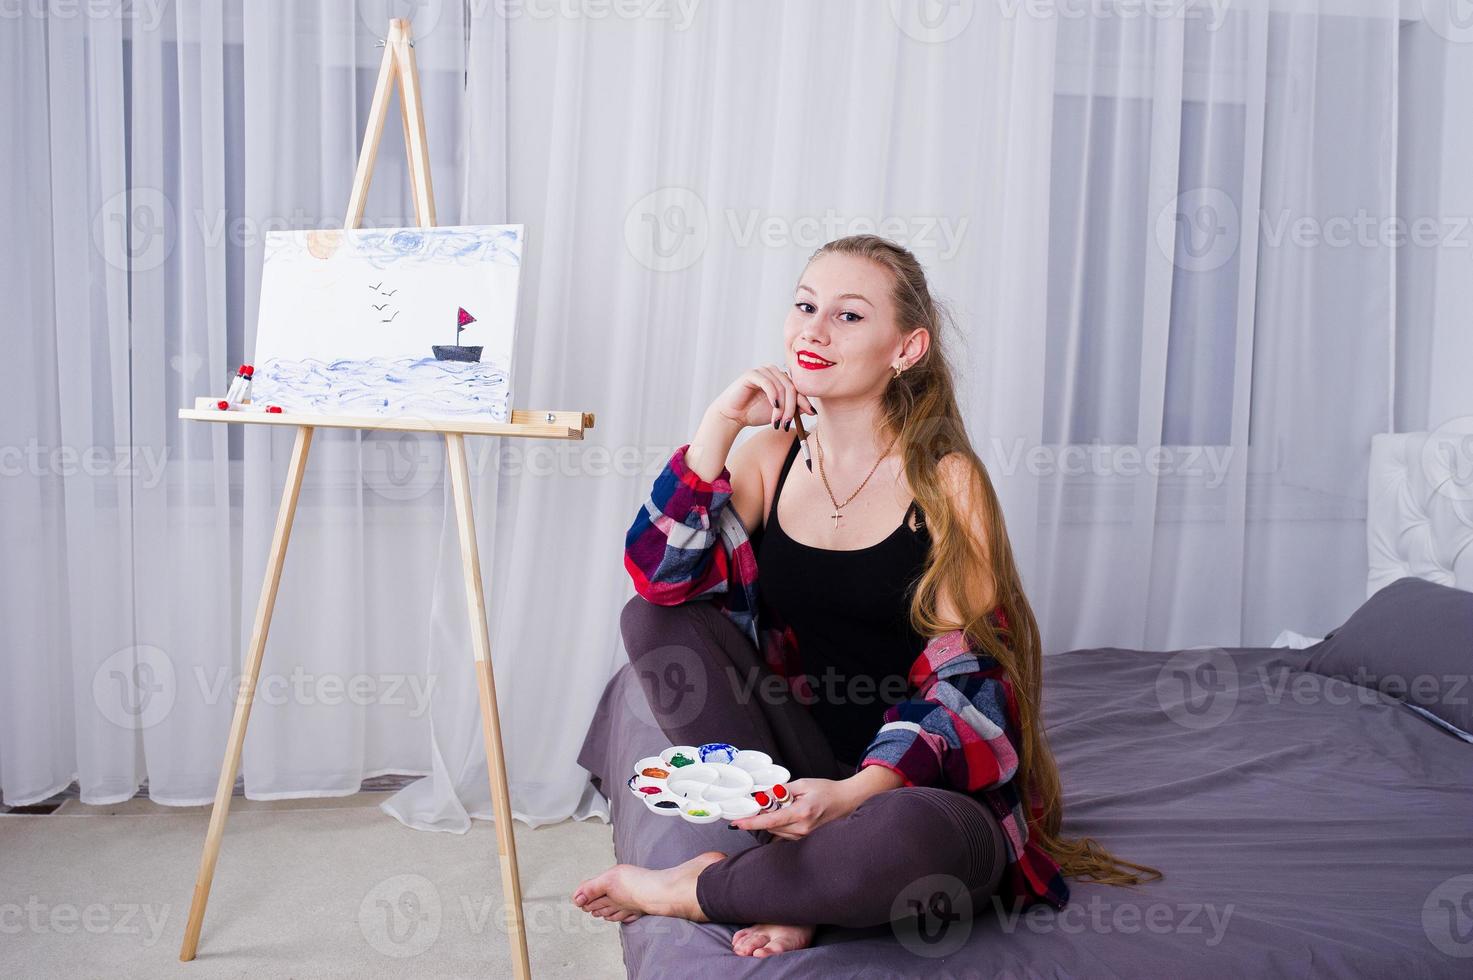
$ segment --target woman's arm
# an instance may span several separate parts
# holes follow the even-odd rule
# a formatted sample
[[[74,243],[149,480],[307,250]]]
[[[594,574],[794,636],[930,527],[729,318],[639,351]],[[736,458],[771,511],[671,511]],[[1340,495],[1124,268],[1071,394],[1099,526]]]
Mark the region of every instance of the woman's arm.
[[[787,784],[794,801],[788,806],[732,822],[734,827],[745,830],[769,830],[776,838],[797,839],[805,836],[824,824],[852,813],[867,799],[877,794],[904,785],[895,773],[879,767],[867,767],[842,780],[812,778],[798,779]]]
[[[887,709],[883,725],[861,761],[861,768],[886,768],[907,785],[948,785],[967,791],[991,789],[1011,779],[1017,770],[1017,733],[1010,730],[1010,694],[1004,672],[994,659],[976,648],[960,628],[930,639],[917,663],[927,666],[913,670],[911,681],[920,687],[912,699]],[[986,516],[975,470],[964,456],[954,453],[941,460],[937,471],[959,513],[966,516],[974,560],[966,571],[941,585],[936,609],[943,622],[964,623],[959,596],[973,609],[993,607],[996,593],[990,570]]]
[[[908,786],[944,786],[967,792],[997,788],[1015,776],[1018,764],[1017,732],[1013,730],[1009,691],[1000,666],[992,657],[972,650],[961,630],[934,638],[926,652],[943,664],[915,697],[887,709],[882,727],[865,752],[859,767],[884,767]]]
[[[692,442],[675,450],[626,533],[625,565],[640,596],[657,605],[675,605],[728,591],[730,557],[721,545],[720,523],[726,507],[761,510],[761,471],[744,458],[734,478],[725,461],[742,426],[709,409]]]

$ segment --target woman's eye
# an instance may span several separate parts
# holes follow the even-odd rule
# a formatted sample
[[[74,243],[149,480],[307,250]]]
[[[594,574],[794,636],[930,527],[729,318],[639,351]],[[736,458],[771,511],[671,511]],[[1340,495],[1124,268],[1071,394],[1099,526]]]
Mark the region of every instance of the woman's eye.
[[[800,301],[794,305],[801,311],[807,313],[811,313],[813,310],[812,304]]]
[[[842,317],[853,317],[853,319],[846,321],[852,323],[859,322],[864,318],[860,315],[851,311],[846,311],[841,314]]]

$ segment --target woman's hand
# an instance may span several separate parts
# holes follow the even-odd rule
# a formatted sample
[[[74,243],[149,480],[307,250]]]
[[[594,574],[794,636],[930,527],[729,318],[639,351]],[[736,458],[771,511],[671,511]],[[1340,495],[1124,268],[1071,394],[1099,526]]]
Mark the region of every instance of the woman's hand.
[[[768,364],[746,371],[730,384],[709,407],[719,415],[743,427],[782,423],[789,423],[798,411],[814,415],[818,414],[807,397],[799,393],[792,379],[778,365]]]
[[[786,784],[794,801],[785,807],[732,822],[733,826],[743,830],[768,830],[774,837],[795,840],[805,836],[824,824],[848,815],[869,797],[902,784],[901,778],[895,773],[880,766],[868,766],[843,781],[813,778],[795,780]]]

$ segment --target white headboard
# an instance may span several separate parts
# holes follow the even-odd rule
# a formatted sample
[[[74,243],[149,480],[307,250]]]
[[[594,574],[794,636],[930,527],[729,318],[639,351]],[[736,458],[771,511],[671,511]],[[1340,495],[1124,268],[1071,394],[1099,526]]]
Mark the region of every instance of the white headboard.
[[[1408,575],[1473,591],[1473,423],[1465,419],[1430,432],[1373,435],[1370,454],[1367,522],[1369,568],[1367,597],[1397,579]]]

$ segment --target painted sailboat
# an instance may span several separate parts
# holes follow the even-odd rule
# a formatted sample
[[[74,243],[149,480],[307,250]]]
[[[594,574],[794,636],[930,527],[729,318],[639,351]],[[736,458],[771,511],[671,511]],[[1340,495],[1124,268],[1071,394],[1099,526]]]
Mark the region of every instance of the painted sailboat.
[[[480,360],[483,346],[462,346],[458,345],[432,345],[432,350],[436,359],[443,361],[476,362]],[[460,334],[469,323],[476,322],[476,318],[469,313],[463,308],[458,308],[456,334],[456,341],[460,340]]]

